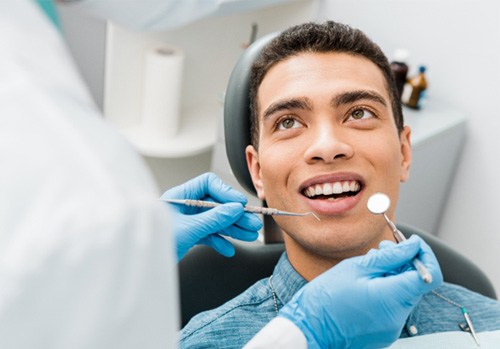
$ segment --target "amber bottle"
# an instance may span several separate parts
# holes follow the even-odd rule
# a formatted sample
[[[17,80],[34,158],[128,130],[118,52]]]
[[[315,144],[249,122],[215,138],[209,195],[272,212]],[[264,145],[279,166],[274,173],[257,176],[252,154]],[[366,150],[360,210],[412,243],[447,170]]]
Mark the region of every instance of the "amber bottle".
[[[409,68],[406,62],[409,55],[407,50],[401,49],[395,50],[394,59],[390,65],[395,81],[400,99],[402,94],[405,85],[407,81],[407,76]]]
[[[408,80],[404,88],[402,95],[402,100],[403,104],[410,108],[416,109],[420,109],[423,96],[428,86],[427,81],[425,74],[426,68],[425,66],[419,66],[419,73],[414,77]]]

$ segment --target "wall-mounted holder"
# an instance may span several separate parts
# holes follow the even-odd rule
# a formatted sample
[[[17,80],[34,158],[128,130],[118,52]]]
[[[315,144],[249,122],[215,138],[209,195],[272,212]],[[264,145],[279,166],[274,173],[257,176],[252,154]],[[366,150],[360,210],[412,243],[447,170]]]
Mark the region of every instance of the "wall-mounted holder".
[[[212,148],[216,141],[217,133],[217,121],[222,114],[222,107],[216,99],[212,104],[182,106],[183,93],[184,67],[185,58],[183,50],[169,45],[161,44],[140,33],[110,28],[108,33],[110,38],[119,35],[120,40],[113,40],[108,53],[108,70],[107,97],[105,105],[106,118],[127,138],[142,155],[160,158],[180,158],[200,154]]]
[[[216,138],[216,132],[217,118],[222,112],[219,107],[212,110],[205,107],[195,109],[182,113],[180,126],[175,136],[167,137],[154,136],[144,130],[140,125],[135,127],[121,128],[120,130],[143,155],[152,157],[177,158],[195,155],[208,150],[215,144]]]
[[[135,126],[120,130],[130,140],[143,155],[154,157],[162,157],[173,158],[194,155],[209,149],[215,143],[216,135],[216,122],[217,110],[207,110],[207,108],[192,108],[188,111],[181,112],[181,97],[184,63],[185,59],[183,50],[175,47],[162,45],[163,46],[145,50],[143,67],[142,96],[142,106],[139,119]]]

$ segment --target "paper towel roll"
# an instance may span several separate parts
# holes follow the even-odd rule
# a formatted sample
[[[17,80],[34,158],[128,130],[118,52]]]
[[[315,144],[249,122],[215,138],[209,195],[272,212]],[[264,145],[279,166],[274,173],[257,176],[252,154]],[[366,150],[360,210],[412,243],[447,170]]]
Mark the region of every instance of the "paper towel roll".
[[[143,90],[142,128],[145,135],[157,138],[168,138],[173,137],[177,134],[179,127],[183,63],[184,59],[184,54],[182,50],[170,47],[163,47],[154,49],[147,52],[145,58]]]

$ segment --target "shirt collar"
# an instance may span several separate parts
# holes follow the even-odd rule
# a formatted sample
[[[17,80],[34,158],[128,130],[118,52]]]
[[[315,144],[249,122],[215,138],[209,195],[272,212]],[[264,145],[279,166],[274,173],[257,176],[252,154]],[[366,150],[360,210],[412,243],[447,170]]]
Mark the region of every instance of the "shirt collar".
[[[289,302],[298,290],[304,286],[307,282],[304,278],[302,278],[289,262],[286,252],[284,252],[280,258],[273,272],[272,280],[271,280],[274,291],[281,304],[285,304]]]

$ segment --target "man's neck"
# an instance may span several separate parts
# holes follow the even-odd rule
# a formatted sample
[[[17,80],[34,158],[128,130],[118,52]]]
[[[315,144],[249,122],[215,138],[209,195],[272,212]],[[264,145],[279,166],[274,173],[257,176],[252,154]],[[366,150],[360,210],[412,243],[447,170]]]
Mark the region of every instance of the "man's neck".
[[[306,281],[310,281],[318,276],[327,270],[338,264],[342,260],[329,259],[304,251],[298,251],[297,249],[286,247],[288,257],[291,264],[294,268]]]
[[[303,246],[295,240],[285,233],[283,234],[288,258],[293,267],[305,280],[310,281],[339,263],[345,259],[366,254],[371,248],[377,248],[379,243],[384,239],[393,240],[392,233],[388,230],[375,241],[351,250],[336,251],[331,253],[324,253],[308,249]]]

